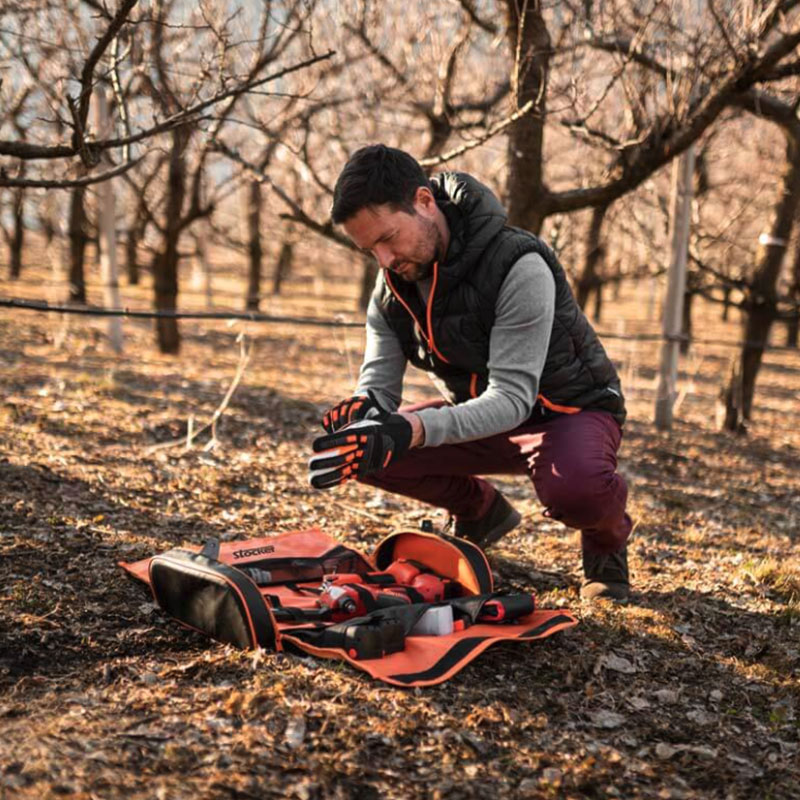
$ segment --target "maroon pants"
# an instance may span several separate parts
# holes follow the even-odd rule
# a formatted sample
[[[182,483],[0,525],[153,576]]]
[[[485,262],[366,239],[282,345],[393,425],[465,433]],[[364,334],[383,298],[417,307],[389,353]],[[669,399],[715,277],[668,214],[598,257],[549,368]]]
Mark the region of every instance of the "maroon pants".
[[[360,479],[364,483],[446,509],[460,520],[477,519],[488,511],[497,490],[479,475],[502,474],[527,474],[532,481],[538,498],[545,507],[544,515],[582,531],[582,546],[590,552],[606,553],[618,550],[628,539],[633,525],[626,511],[627,484],[616,472],[616,455],[621,439],[621,428],[610,414],[598,411],[583,411],[573,415],[563,415],[544,423],[523,425],[509,432],[470,442],[411,450],[386,469]],[[401,408],[408,412],[442,404],[441,400]]]

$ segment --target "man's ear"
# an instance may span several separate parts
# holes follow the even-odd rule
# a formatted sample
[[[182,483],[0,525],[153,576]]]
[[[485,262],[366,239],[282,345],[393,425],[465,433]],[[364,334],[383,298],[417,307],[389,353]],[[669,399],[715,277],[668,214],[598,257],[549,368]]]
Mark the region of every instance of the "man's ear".
[[[435,199],[430,189],[424,185],[417,188],[414,198],[414,209],[419,213],[429,217],[432,216],[436,208],[436,204]]]

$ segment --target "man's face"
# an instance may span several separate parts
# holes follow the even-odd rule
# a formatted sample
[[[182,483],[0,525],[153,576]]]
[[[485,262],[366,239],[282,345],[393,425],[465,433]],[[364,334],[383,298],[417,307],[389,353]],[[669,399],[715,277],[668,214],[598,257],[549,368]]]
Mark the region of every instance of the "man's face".
[[[430,276],[434,262],[444,256],[442,236],[435,222],[435,201],[428,191],[420,188],[414,203],[414,213],[394,209],[388,204],[363,208],[352,217],[345,221],[343,226],[350,239],[362,250],[372,253],[381,268],[391,271],[407,282],[420,281]]]

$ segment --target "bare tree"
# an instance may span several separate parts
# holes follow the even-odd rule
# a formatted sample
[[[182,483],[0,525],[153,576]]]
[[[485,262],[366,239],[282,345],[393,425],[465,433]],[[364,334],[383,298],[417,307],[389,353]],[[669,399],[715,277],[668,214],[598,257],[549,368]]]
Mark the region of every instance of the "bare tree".
[[[738,365],[734,369],[724,395],[726,408],[724,427],[732,431],[743,431],[751,416],[756,380],[772,326],[778,317],[778,280],[784,264],[786,251],[800,207],[800,122],[797,117],[797,101],[791,105],[784,103],[772,96],[754,90],[739,96],[738,103],[745,109],[778,124],[786,137],[786,160],[780,188],[775,202],[773,219],[770,232],[762,237],[758,260],[752,277],[746,285],[746,295],[742,305],[745,312],[742,348]]]
[[[242,93],[231,94],[219,108],[191,153],[195,129],[184,126],[171,132],[171,143],[163,217],[157,226],[162,242],[153,263],[156,308],[167,310],[175,309],[178,290],[179,241],[182,234],[196,221],[211,214],[217,201],[209,190],[203,198],[203,185],[209,159],[215,151],[213,145],[233,111]],[[244,84],[249,85],[259,81],[259,76],[286,53],[304,29],[304,23],[313,6],[296,0],[286,8],[286,22],[276,27],[268,7],[262,11],[258,36],[246,69]],[[158,83],[150,82],[152,92],[167,117],[175,117],[186,105],[186,89],[177,85],[166,66],[168,44],[164,35],[164,24],[170,5],[159,1],[155,6],[156,15],[151,36],[152,58],[156,66]],[[203,15],[220,64],[237,63],[231,51],[234,36],[228,22],[220,12],[215,16],[206,8]],[[180,342],[176,320],[169,316],[158,319],[157,330],[159,346],[165,352],[177,352]],[[188,166],[189,155],[193,155],[193,167]]]
[[[336,61],[320,71],[317,98],[310,105],[287,109],[280,119],[252,121],[262,129],[265,140],[260,153],[247,140],[228,135],[219,147],[245,170],[273,189],[285,220],[297,223],[350,249],[350,243],[335,231],[328,218],[333,184],[338,167],[357,146],[380,138],[408,148],[411,139],[420,143],[421,163],[431,169],[440,168],[455,159],[477,151],[494,137],[499,137],[513,121],[532,109],[531,103],[507,116],[501,116],[511,81],[486,68],[487,57],[500,63],[493,53],[492,35],[473,22],[467,14],[453,15],[449,6],[418,3],[419,26],[411,27],[387,15],[385,7],[365,0],[350,3],[344,33],[317,16],[314,33],[341,51]],[[432,30],[430,47],[420,48],[418,27]],[[364,267],[362,285],[373,285],[374,269]],[[266,153],[280,152],[282,159],[264,158]],[[397,7],[391,12],[405,16],[408,8]]]
[[[263,249],[261,239],[262,199],[261,186],[256,180],[250,180],[247,184],[245,215],[247,222],[249,267],[248,272],[248,286],[245,306],[247,310],[259,311],[260,302]]]
[[[548,209],[540,200],[545,192],[543,154],[548,82],[552,52],[551,38],[544,18],[541,0],[519,3],[514,0],[506,0],[507,34],[511,56],[512,94],[514,103],[518,108],[530,101],[534,103],[534,111],[513,124],[508,135],[508,204],[510,222],[538,234]]]
[[[119,7],[113,15],[106,14],[107,22],[88,54],[83,60],[77,78],[80,88],[78,95],[66,94],[59,99],[51,87],[44,92],[51,102],[60,101],[62,107],[53,109],[58,117],[52,122],[56,135],[66,126],[71,130],[70,143],[44,144],[26,141],[22,136],[12,140],[0,140],[0,156],[8,156],[18,160],[35,161],[78,157],[86,169],[94,168],[99,163],[98,152],[110,145],[92,142],[89,137],[89,111],[97,66],[125,24],[137,0],[121,0]],[[0,168],[0,185],[19,186],[65,186],[83,185],[103,179],[103,175],[71,180],[55,181],[33,178],[9,178],[4,170]],[[37,81],[40,77],[41,58],[37,63],[23,54],[21,61]],[[54,50],[63,50],[67,57],[74,53],[75,48],[67,46],[62,37],[62,42],[45,42],[48,54]],[[40,15],[50,10],[45,4]],[[25,37],[22,33],[14,33],[18,39]],[[22,13],[20,24],[24,22],[26,14]],[[21,48],[15,46],[14,53]]]
[[[595,313],[595,318],[599,318],[599,306],[601,302],[602,281],[597,272],[604,260],[605,254],[605,245],[601,237],[601,231],[604,220],[609,207],[605,204],[592,209],[592,215],[587,237],[584,264],[576,289],[576,299],[579,305],[584,308],[591,292],[596,292],[598,310]]]
[[[167,157],[166,152],[160,151],[147,163],[123,175],[124,179],[129,188],[132,201],[125,233],[125,253],[127,280],[130,285],[138,285],[140,278],[139,248],[144,243],[148,228],[155,222],[148,201],[148,192],[153,184],[160,176]]]
[[[9,190],[8,194],[11,217],[11,226],[6,228],[0,213],[0,227],[7,245],[9,254],[9,275],[12,280],[21,276],[25,231],[25,201],[26,191],[24,186],[20,185]],[[24,120],[33,94],[32,84],[24,83],[18,87],[13,86],[5,87],[0,81],[0,103],[2,107],[0,114],[0,126],[9,126],[22,141],[28,136]],[[24,161],[17,164],[15,179],[24,180],[26,168]]]
[[[83,303],[87,302],[85,274],[84,270],[86,249],[89,239],[89,223],[85,206],[86,186],[79,185],[71,188],[70,195],[68,224],[69,252],[69,298],[71,302]]]
[[[13,280],[20,277],[23,263],[23,254],[25,231],[25,220],[24,216],[25,200],[25,189],[21,186],[9,191],[11,218],[11,227],[7,228],[2,221],[2,216],[0,212],[0,228],[8,248],[9,258],[9,277]],[[25,166],[23,162],[18,168],[18,177],[24,177]]]
[[[775,4],[741,33],[741,50],[730,51],[730,31],[718,32],[714,39],[706,39],[707,28],[702,20],[688,44],[686,68],[676,68],[660,63],[656,57],[643,51],[640,20],[640,35],[619,38],[615,30],[611,35],[599,33],[586,44],[598,50],[624,54],[626,66],[636,64],[643,66],[662,79],[661,85],[655,85],[653,95],[666,97],[665,110],[636,119],[632,137],[620,141],[613,134],[588,129],[585,118],[571,120],[570,127],[584,131],[594,140],[607,142],[608,148],[616,153],[602,180],[593,186],[544,193],[541,202],[544,216],[606,204],[631,191],[699,138],[737,97],[753,85],[775,79],[777,70],[786,64],[800,40],[800,16],[797,12],[798,0],[788,0]]]

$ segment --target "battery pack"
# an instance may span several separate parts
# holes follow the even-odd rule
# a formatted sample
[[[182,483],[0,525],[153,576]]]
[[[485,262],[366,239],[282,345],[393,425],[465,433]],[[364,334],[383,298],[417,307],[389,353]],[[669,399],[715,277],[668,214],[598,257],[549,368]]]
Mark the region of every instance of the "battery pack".
[[[431,607],[423,614],[411,630],[411,635],[430,636],[439,636],[449,634],[453,632],[454,626],[453,611],[451,606],[447,605]]]

